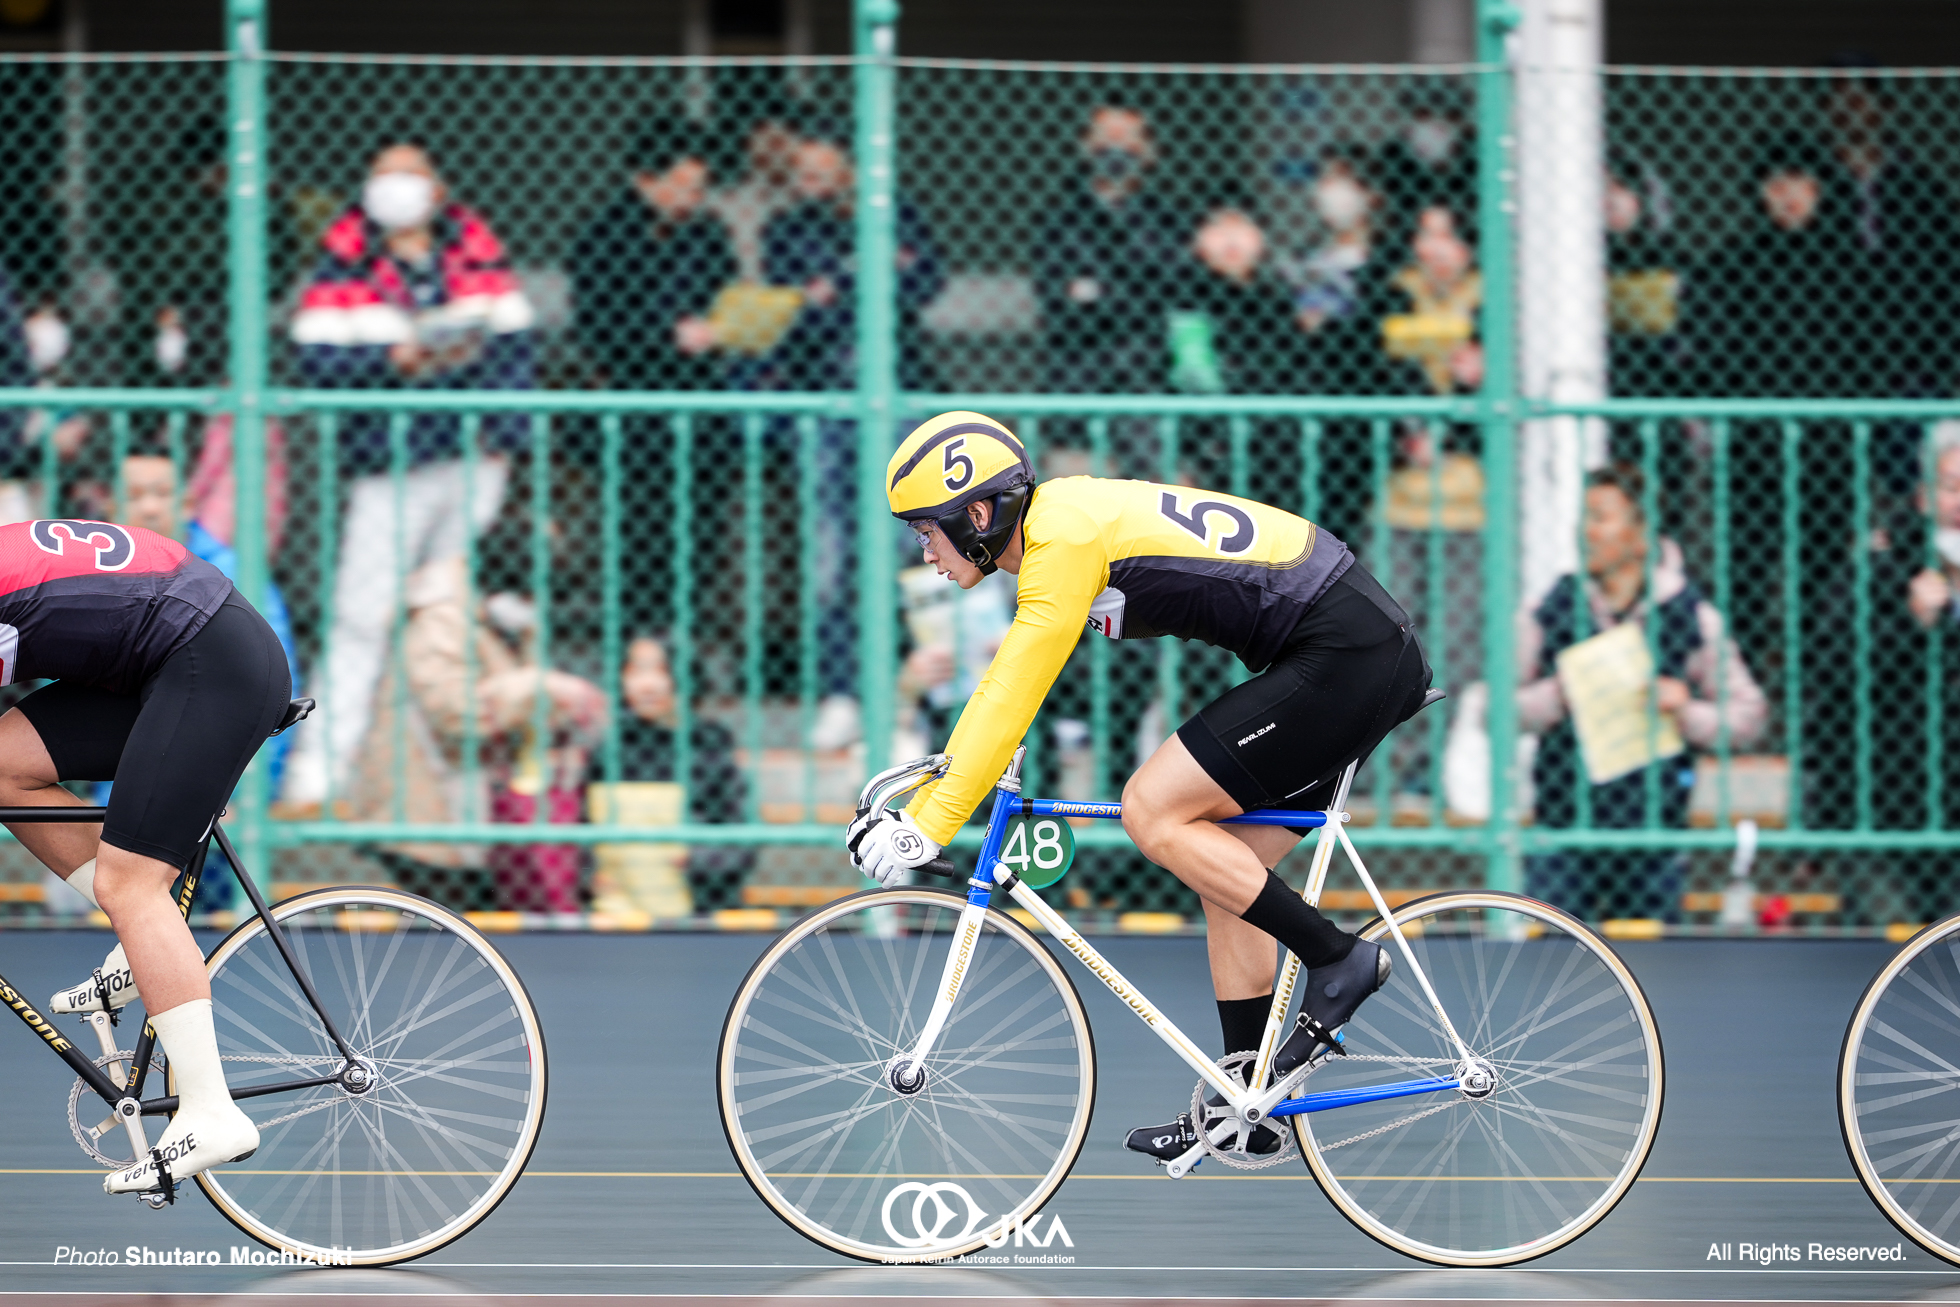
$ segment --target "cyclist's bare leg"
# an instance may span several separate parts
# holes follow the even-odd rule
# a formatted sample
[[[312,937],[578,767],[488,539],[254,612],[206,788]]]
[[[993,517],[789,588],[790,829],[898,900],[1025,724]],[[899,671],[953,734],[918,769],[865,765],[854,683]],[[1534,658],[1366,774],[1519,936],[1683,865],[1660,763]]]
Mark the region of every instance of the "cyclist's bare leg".
[[[82,801],[59,785],[55,767],[42,739],[27,717],[16,708],[0,716],[0,806],[85,806]],[[95,856],[101,828],[99,824],[31,824],[12,825],[8,828],[25,848],[44,864],[65,878]]]
[[[123,943],[138,990],[152,1016],[191,1001],[210,998],[210,987],[202,955],[169,889],[180,871],[168,863],[102,842],[98,847],[95,889],[99,903]]]

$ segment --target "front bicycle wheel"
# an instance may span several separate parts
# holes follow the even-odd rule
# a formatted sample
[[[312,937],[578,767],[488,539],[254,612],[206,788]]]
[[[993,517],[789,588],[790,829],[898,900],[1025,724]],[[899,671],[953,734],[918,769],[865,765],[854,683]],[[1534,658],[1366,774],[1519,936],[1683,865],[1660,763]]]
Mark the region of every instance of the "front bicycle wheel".
[[[1838,1068],[1838,1103],[1841,1131],[1856,1173],[1871,1199],[1897,1228],[1929,1252],[1960,1264],[1960,1073],[1960,925],[1958,915],[1932,925],[1908,942],[1869,983],[1847,1027]]]
[[[926,1063],[926,1080],[914,1093],[900,1093],[887,1078],[888,1063],[911,1047],[928,1017],[962,919],[963,896],[926,888],[869,891],[838,901],[798,923],[763,954],[737,991],[724,1026],[716,1074],[724,1129],[739,1166],[761,1199],[794,1229],[840,1254],[884,1262],[934,1262],[972,1252],[1019,1221],[1032,1235],[1046,1235],[1035,1215],[1065,1178],[1086,1137],[1094,1095],[1094,1052],[1086,1015],[1068,975],[1029,931],[1003,912],[989,911],[946,1024]]]
[[[1442,1006],[1486,1076],[1482,1085],[1346,1106],[1293,1117],[1303,1156],[1327,1196],[1359,1229],[1396,1251],[1431,1263],[1465,1266],[1514,1264],[1549,1253],[1590,1229],[1626,1194],[1646,1160],[1658,1127],[1664,1085],[1661,1043],[1651,1011],[1633,975],[1607,945],[1578,921],[1548,905],[1501,891],[1441,893],[1408,903],[1394,914]],[[1349,1056],[1331,1058],[1307,1080],[1303,1093],[1464,1076],[1458,1052],[1382,920],[1361,931],[1395,953],[1389,985],[1366,1002],[1344,1030]]]
[[[455,1240],[493,1211],[522,1172],[535,1146],[546,1102],[546,1059],[539,1020],[520,979],[489,942],[463,919],[417,896],[382,886],[344,886],[305,893],[274,906],[275,917],[327,1012],[370,1073],[371,1086],[357,1093],[336,1084],[239,1100],[259,1127],[262,1142],[251,1159],[199,1175],[196,1180],[219,1211],[243,1232],[270,1246],[343,1264],[379,1266],[423,1256]],[[220,1053],[231,1089],[336,1073],[345,1061],[256,916],[227,937],[207,959]]]

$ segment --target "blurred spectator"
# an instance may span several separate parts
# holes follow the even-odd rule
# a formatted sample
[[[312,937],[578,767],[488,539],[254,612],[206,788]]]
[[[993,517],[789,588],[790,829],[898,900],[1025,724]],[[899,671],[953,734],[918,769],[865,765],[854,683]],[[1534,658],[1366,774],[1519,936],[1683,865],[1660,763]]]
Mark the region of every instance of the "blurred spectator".
[[[316,386],[457,390],[528,389],[534,384],[533,311],[510,268],[501,244],[480,216],[452,200],[424,148],[404,142],[383,149],[373,160],[360,204],[338,217],[324,233],[322,257],[291,328],[305,378]],[[344,414],[338,428],[346,507],[337,562],[332,629],[312,693],[323,709],[301,726],[285,794],[288,803],[309,808],[345,782],[368,725],[403,576],[430,563],[462,556],[471,537],[497,514],[507,474],[505,452],[526,443],[528,417],[491,413],[480,420],[484,446],[472,478],[465,478],[460,417],[422,413],[407,420],[399,468],[391,457],[391,419],[377,414]]]
[[[1045,339],[1046,387],[1052,391],[1111,393],[1162,391],[1165,315],[1189,227],[1173,207],[1148,186],[1157,151],[1147,119],[1136,109],[1107,103],[1093,112],[1079,146],[1088,173],[1082,185],[1037,222],[1033,259]]]
[[[1390,279],[1388,290],[1407,304],[1404,311],[1385,315],[1381,322],[1383,350],[1389,358],[1417,365],[1428,385],[1437,395],[1478,389],[1483,373],[1482,350],[1477,338],[1477,319],[1482,303],[1481,273],[1473,266],[1474,253],[1450,210],[1439,206],[1421,211],[1410,246],[1414,261]]]
[[[1440,207],[1463,216],[1477,211],[1475,135],[1467,120],[1468,101],[1460,80],[1417,79],[1402,96],[1408,117],[1400,135],[1380,147],[1371,171],[1386,202],[1384,222],[1388,239],[1396,245],[1406,241],[1424,210]]]
[[[1305,332],[1295,320],[1292,292],[1266,260],[1266,237],[1260,226],[1241,209],[1214,209],[1193,237],[1191,273],[1172,301],[1178,310],[1170,315],[1169,327],[1172,388],[1195,393],[1283,393],[1303,390]]]
[[[1959,267],[1952,196],[1939,177],[1897,140],[1890,123],[1894,97],[1881,72],[1831,80],[1826,93],[1826,133],[1821,220],[1837,245],[1862,260],[1847,338],[1841,342],[1863,364],[1853,381],[1864,395],[1919,397],[1950,394],[1955,347],[1949,326]],[[1916,467],[1882,468],[1901,487],[1915,480]],[[1871,66],[1868,56],[1846,56],[1832,62],[1849,70]],[[1894,450],[1895,463],[1910,464],[1905,450]]]
[[[679,741],[676,689],[664,643],[644,635],[629,642],[619,683],[625,711],[619,718],[619,781],[633,787],[675,783]],[[673,816],[694,824],[724,824],[744,821],[748,786],[736,759],[734,739],[721,723],[696,716],[691,723],[689,774]],[[640,910],[657,914],[657,886],[647,883],[667,869],[658,865],[662,851],[658,845],[625,845],[603,851],[594,886],[594,908],[603,911]],[[740,887],[755,863],[752,846],[717,844],[692,846],[685,850],[685,879],[694,914],[740,906]],[[602,819],[595,787],[610,786],[603,748],[592,751],[584,778],[593,820]],[[631,825],[628,797],[620,794],[611,806]]]
[[[1768,142],[1753,169],[1755,210],[1739,238],[1717,249],[1687,285],[1683,329],[1691,339],[1691,363],[1698,390],[1722,396],[1788,397],[1842,393],[1848,381],[1841,331],[1857,271],[1848,251],[1827,232],[1818,217],[1822,198],[1821,159],[1803,141],[1786,135]]]
[[[1584,521],[1585,575],[1562,576],[1536,610],[1520,622],[1518,711],[1520,728],[1540,735],[1533,771],[1537,825],[1557,829],[1578,825],[1580,784],[1589,789],[1591,827],[1606,829],[1645,828],[1650,774],[1658,797],[1657,818],[1660,827],[1685,827],[1694,771],[1687,751],[1597,785],[1584,781],[1579,741],[1569,717],[1556,661],[1559,654],[1584,639],[1626,622],[1650,628],[1655,712],[1672,717],[1688,750],[1713,748],[1725,726],[1731,746],[1746,748],[1762,734],[1768,705],[1719,614],[1686,576],[1678,544],[1654,533],[1643,512],[1644,481],[1637,467],[1618,465],[1593,472],[1587,479]],[[1527,893],[1590,921],[1610,917],[1679,918],[1680,855],[1673,853],[1567,851],[1527,857]],[[1658,551],[1648,589],[1649,550]]]
[[[0,408],[0,522],[24,521],[29,516],[24,485],[33,470],[29,449],[24,437],[29,411],[22,408]],[[6,268],[0,266],[0,387],[25,388],[34,385],[36,378],[25,327],[25,314],[15,286]],[[18,509],[18,515],[8,516],[9,508]]]
[[[740,179],[709,191],[707,210],[722,223],[730,237],[741,280],[754,283],[764,281],[764,233],[770,222],[799,202],[793,182],[798,138],[793,110],[783,89],[780,69],[718,69],[730,85],[717,85],[717,101],[727,103],[715,116],[716,138],[741,140],[739,161],[710,160],[714,172],[732,174],[738,166],[744,169]]]
[[[1960,624],[1960,528],[1960,423],[1949,419],[1933,426],[1928,454],[1933,480],[1931,496],[1921,491],[1920,508],[1932,522],[1932,552],[1938,563],[1921,567],[1911,578],[1907,595],[1908,608],[1915,622],[1923,629]]]
[[[620,389],[686,390],[714,388],[718,381],[715,329],[708,317],[718,292],[736,279],[736,262],[724,224],[703,207],[710,178],[708,152],[698,133],[679,122],[661,121],[645,125],[635,140],[629,162],[630,185],[585,230],[572,251],[571,264],[581,337],[609,386]]]
[[[803,300],[796,321],[767,361],[771,386],[797,390],[842,390],[856,385],[854,177],[850,159],[828,133],[813,133],[796,147],[795,187],[800,203],[771,222],[765,233],[765,271],[770,283],[799,288]],[[842,749],[859,738],[856,600],[856,423],[826,418],[819,427],[814,474],[827,499],[803,558],[814,570],[819,615],[817,636],[822,702],[813,737],[815,748]],[[918,314],[945,287],[945,271],[929,230],[915,207],[901,196],[896,205],[897,244],[899,385],[908,389],[931,389],[932,381],[924,352]]]
[[[451,555],[424,565],[407,578],[403,599],[407,612],[398,656],[390,657],[345,796],[351,820],[437,824],[477,819],[528,823],[542,794],[550,824],[576,822],[581,808],[577,786],[589,747],[607,718],[604,693],[588,680],[539,666],[531,643],[535,617],[522,597],[501,595],[471,605],[464,559]],[[492,846],[434,843],[394,845],[371,851],[405,888],[443,902],[471,908],[483,906],[481,883],[486,862],[494,870],[499,903],[522,911],[578,912],[578,851],[567,845]],[[530,735],[542,699],[550,738],[540,743]],[[473,729],[478,755],[472,768],[464,753]]]
[[[1373,216],[1381,198],[1361,181],[1350,158],[1330,155],[1323,163],[1314,186],[1314,209],[1326,233],[1323,242],[1309,253],[1283,265],[1296,288],[1296,306],[1302,328],[1316,332],[1328,324],[1353,317],[1365,302],[1358,275],[1369,263],[1375,248]]]
[[[1682,281],[1679,252],[1674,242],[1672,196],[1663,179],[1645,161],[1626,151],[1612,152],[1603,191],[1608,270],[1609,372],[1612,393],[1622,395],[1679,394],[1681,347],[1677,334]]]
[[[800,288],[803,302],[795,322],[777,348],[774,368],[780,388],[818,390],[848,389],[856,384],[855,179],[851,159],[831,133],[816,133],[795,147],[794,188],[798,204],[771,220],[764,233],[764,273],[770,284]],[[897,200],[897,231],[899,384],[906,389],[931,389],[930,373],[923,349],[919,313],[945,287],[945,269],[931,233],[918,209],[902,196]]]

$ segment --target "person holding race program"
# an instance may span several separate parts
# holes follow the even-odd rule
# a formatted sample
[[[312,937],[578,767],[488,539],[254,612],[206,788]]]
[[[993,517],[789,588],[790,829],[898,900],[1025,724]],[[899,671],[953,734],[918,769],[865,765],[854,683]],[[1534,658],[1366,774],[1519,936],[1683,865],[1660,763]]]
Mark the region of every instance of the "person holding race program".
[[[149,1192],[256,1151],[258,1130],[229,1096],[216,1041],[210,991],[202,956],[170,891],[251,760],[287,711],[291,689],[287,660],[276,635],[219,570],[170,539],[143,528],[80,520],[43,520],[0,526],[0,684],[52,678],[0,718],[0,806],[80,806],[61,781],[114,781],[104,824],[20,824],[9,827],[21,844],[107,915],[120,941],[93,976],[50,1000],[52,1014],[115,1011],[140,996],[173,1073],[179,1109],[148,1157],[104,1178],[107,1193]]]
[[[1118,640],[1166,636],[1201,640],[1235,652],[1254,675],[1198,711],[1133,774],[1123,793],[1123,825],[1138,848],[1202,897],[1225,1054],[1258,1048],[1273,995],[1276,938],[1309,970],[1299,1022],[1275,1056],[1276,1076],[1335,1050],[1333,1035],[1390,974],[1389,953],[1338,928],[1271,871],[1306,831],[1216,823],[1251,809],[1329,802],[1342,772],[1423,706],[1431,674],[1410,619],[1339,540],[1306,520],[1253,501],[1181,486],[1077,476],[1036,485],[1025,449],[1005,426],[976,413],[951,411],[923,423],[903,441],[886,469],[890,510],[914,530],[927,562],[964,589],[998,569],[1019,575],[1018,607],[1012,626],[949,740],[950,772],[918,793],[906,811],[876,810],[853,822],[847,842],[860,869],[887,886],[936,857],[998,780],[1083,630]],[[1125,1145],[1164,1162],[1197,1142],[1188,1112],[1167,1125],[1132,1130]],[[1252,1150],[1274,1152],[1280,1136],[1262,1126]]]

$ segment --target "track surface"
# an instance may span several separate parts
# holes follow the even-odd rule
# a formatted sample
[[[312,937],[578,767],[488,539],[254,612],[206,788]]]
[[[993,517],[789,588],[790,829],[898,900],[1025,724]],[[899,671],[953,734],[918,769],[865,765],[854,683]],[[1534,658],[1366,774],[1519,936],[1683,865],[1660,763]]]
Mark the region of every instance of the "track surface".
[[[527,981],[544,1020],[553,1078],[544,1134],[527,1176],[488,1222],[438,1255],[396,1272],[55,1265],[58,1247],[228,1250],[245,1242],[196,1192],[160,1214],[106,1196],[63,1124],[69,1072],[14,1021],[0,1037],[0,1093],[11,1127],[0,1149],[0,1294],[311,1293],[329,1294],[596,1295],[864,1297],[1209,1298],[1651,1300],[1960,1300],[1960,1272],[1905,1245],[1905,1259],[1881,1271],[1709,1261],[1710,1243],[1884,1245],[1901,1242],[1852,1178],[1836,1126],[1831,1090],[1838,1044],[1852,1005],[1891,947],[1860,941],[1664,941],[1622,947],[1657,1010],[1671,1076],[1659,1139],[1642,1179],[1616,1211],[1577,1244],[1521,1269],[1448,1271],[1412,1264],[1357,1233],[1322,1198],[1303,1168],[1170,1182],[1116,1144],[1127,1127],[1169,1118],[1190,1096],[1189,1074],[1105,991],[1078,977],[1096,1032],[1102,1072],[1093,1131],[1073,1177],[1050,1205],[1074,1238],[1073,1265],[901,1269],[846,1263],[798,1237],[762,1206],[733,1168],[716,1117],[711,1065],[727,998],[766,940],[760,936],[509,936],[497,941]],[[1109,939],[1110,958],[1202,1042],[1216,1039],[1202,940]],[[37,998],[80,978],[106,951],[106,934],[19,933],[0,936],[7,979]]]

